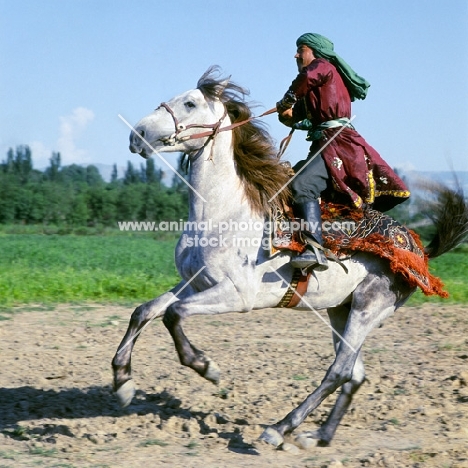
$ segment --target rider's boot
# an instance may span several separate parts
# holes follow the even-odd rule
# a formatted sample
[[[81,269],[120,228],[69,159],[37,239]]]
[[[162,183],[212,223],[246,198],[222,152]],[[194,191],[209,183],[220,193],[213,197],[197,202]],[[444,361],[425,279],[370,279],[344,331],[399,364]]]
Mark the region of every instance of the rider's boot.
[[[322,244],[322,237],[321,214],[320,205],[317,199],[303,203],[298,203],[294,204],[294,215],[303,221],[306,229],[302,230],[302,234],[306,243],[306,250],[292,259],[290,264],[295,268],[305,269],[312,267],[317,271],[322,271],[328,269],[328,262],[323,251],[320,247]]]

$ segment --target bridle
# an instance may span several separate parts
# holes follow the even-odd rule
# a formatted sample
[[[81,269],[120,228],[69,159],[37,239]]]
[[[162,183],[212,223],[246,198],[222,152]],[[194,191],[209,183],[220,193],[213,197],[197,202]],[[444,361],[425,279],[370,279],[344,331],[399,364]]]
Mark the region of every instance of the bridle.
[[[168,104],[164,102],[162,102],[159,107],[163,107],[171,116],[174,122],[175,129],[175,133],[167,137],[160,138],[160,141],[166,146],[174,146],[178,143],[190,140],[208,137],[206,141],[202,146],[196,150],[197,152],[204,149],[220,132],[232,130],[249,122],[255,119],[260,118],[278,111],[276,107],[272,108],[257,116],[253,116],[240,122],[236,122],[225,127],[221,127],[221,123],[227,117],[227,110],[224,105],[224,112],[221,118],[215,124],[190,124],[186,126],[180,123],[179,122],[175,114]],[[281,159],[287,148],[294,132],[294,128],[292,128],[289,134],[281,142],[277,158]],[[210,129],[207,131],[184,136],[179,136],[180,133],[191,128],[205,128]],[[209,159],[212,160],[211,154]]]

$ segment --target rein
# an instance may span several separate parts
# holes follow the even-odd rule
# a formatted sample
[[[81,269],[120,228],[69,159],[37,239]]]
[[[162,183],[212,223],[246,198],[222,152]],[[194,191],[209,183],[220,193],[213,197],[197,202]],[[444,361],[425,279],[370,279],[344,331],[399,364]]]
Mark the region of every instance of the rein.
[[[219,128],[218,132],[227,131],[228,131],[243,125],[255,119],[263,117],[271,114],[277,111],[276,107],[275,107],[257,116],[253,116],[245,120],[231,124],[231,125],[225,127]],[[204,133],[194,134],[190,136],[190,139],[202,138],[208,136],[210,136],[210,132],[202,132]],[[226,112],[225,113],[225,114],[221,120],[225,118]]]
[[[226,107],[223,115],[215,124],[190,124],[186,126],[182,124],[180,124],[174,112],[167,103],[164,102],[159,105],[164,108],[171,116],[174,122],[175,129],[175,133],[169,136],[170,137],[161,138],[161,141],[166,145],[174,146],[176,143],[200,138],[209,137],[208,141],[214,138],[220,132],[232,130],[253,120],[259,118],[269,115],[277,111],[276,107],[273,108],[265,112],[258,116],[254,116],[242,121],[234,123],[225,127],[221,127],[221,124],[227,115]],[[191,128],[207,128],[210,130],[181,137],[178,135],[183,131],[190,129]]]
[[[168,104],[163,101],[159,106],[164,108],[171,116],[174,122],[175,129],[175,133],[169,136],[160,139],[164,145],[173,146],[177,143],[200,138],[209,137],[203,146],[204,147],[220,132],[232,130],[251,121],[277,112],[277,107],[272,108],[257,116],[253,116],[240,122],[236,122],[225,127],[221,127],[221,124],[227,115],[227,110],[225,109],[222,117],[215,124],[190,124],[186,126],[184,124],[180,124],[175,114]],[[287,148],[294,132],[294,128],[292,128],[289,134],[281,141],[277,158],[281,159]],[[182,132],[191,128],[208,128],[208,131],[193,134],[181,137],[178,135]]]

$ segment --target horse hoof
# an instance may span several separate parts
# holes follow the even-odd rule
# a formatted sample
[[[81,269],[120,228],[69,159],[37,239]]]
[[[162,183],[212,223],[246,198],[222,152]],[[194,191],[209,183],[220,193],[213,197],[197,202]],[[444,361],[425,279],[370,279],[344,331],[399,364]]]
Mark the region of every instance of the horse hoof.
[[[330,445],[330,441],[324,440],[319,429],[315,431],[307,431],[299,434],[295,439],[297,443],[305,449],[313,447],[326,447]]]
[[[268,427],[262,434],[259,439],[261,441],[267,442],[267,443],[276,447],[280,446],[284,441],[284,439],[280,433],[276,430],[271,427]]]
[[[206,379],[217,385],[219,383],[220,377],[220,370],[216,363],[212,362],[214,361],[209,360],[208,362],[208,366],[203,376]]]
[[[299,446],[305,450],[307,450],[318,445],[318,439],[314,437],[309,437],[306,432],[302,434],[299,434],[295,439],[295,441]]]
[[[135,386],[133,380],[128,380],[115,392],[116,396],[121,407],[127,407],[131,402],[135,394]]]

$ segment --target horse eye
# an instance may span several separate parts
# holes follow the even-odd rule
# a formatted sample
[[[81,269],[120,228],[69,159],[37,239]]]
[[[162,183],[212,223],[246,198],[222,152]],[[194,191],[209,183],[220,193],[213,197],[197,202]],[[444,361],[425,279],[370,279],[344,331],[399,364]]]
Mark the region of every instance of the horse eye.
[[[187,101],[185,104],[186,107],[192,109],[190,108],[194,108],[196,107],[194,102],[192,101]]]

